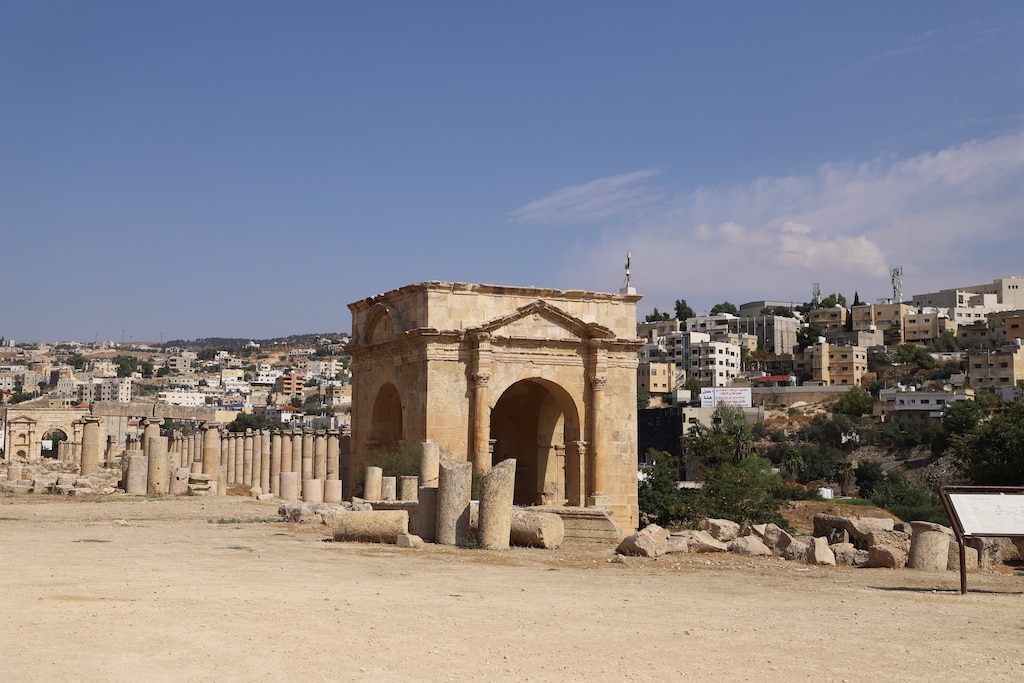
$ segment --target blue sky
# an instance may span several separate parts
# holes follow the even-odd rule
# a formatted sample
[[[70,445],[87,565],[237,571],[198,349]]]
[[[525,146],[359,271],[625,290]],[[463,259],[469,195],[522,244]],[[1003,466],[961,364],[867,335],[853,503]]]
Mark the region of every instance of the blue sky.
[[[431,279],[617,292],[629,250],[641,316],[684,297],[699,313],[722,301],[810,300],[812,285],[868,300],[891,295],[888,267],[902,264],[905,295],[1024,274],[1024,5],[1018,2],[710,3],[684,2],[141,2],[0,0],[0,230],[4,269],[0,335],[20,341],[71,339],[151,340],[215,336],[262,337],[351,328],[347,303],[407,284]]]

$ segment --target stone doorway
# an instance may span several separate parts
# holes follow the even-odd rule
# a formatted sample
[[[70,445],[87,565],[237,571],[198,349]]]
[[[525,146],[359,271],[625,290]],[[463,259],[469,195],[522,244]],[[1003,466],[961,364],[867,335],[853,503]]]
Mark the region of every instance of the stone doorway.
[[[41,457],[47,459],[58,459],[59,455],[59,444],[68,440],[68,436],[62,429],[51,429],[43,435],[41,443]]]
[[[570,445],[570,460],[580,438],[579,412],[572,398],[566,390],[552,382],[537,378],[518,381],[505,390],[491,411],[490,420],[490,437],[493,444],[492,465],[509,458],[517,459],[514,501],[516,505],[565,505],[571,492],[581,490],[580,468],[566,468],[566,445]]]
[[[394,452],[398,449],[404,437],[404,425],[402,400],[396,387],[391,383],[386,383],[379,390],[373,405],[369,443],[375,454],[386,454]]]

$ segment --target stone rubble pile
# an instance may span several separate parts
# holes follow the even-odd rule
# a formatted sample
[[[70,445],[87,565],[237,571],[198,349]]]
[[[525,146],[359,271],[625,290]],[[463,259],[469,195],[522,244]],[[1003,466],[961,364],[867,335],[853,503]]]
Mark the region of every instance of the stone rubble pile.
[[[617,556],[659,557],[669,553],[703,553],[728,552],[748,556],[774,556],[818,566],[876,567],[897,569],[905,567],[934,572],[951,570],[959,571],[959,547],[951,528],[929,522],[897,522],[886,518],[842,517],[822,513],[814,517],[814,535],[792,535],[774,524],[757,524],[743,527],[729,520],[703,519],[698,530],[670,532],[657,525],[651,525],[623,539],[616,549]],[[990,568],[1010,558],[1014,550],[1024,558],[1024,539],[967,538],[966,559],[968,571]]]
[[[98,468],[94,473],[86,476],[64,471],[63,463],[43,463],[28,465],[13,463],[6,467],[6,480],[0,480],[0,493],[23,494],[31,493],[75,496],[90,495],[107,495],[122,491],[118,487],[119,469]]]

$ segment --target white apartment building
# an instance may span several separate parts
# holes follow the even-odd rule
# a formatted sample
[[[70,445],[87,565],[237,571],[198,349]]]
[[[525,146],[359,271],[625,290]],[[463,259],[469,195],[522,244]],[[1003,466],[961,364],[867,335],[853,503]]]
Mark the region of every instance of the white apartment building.
[[[738,345],[723,342],[707,341],[690,345],[690,363],[687,377],[697,377],[703,386],[714,387],[729,387],[740,372],[741,349]]]
[[[158,392],[156,400],[157,404],[162,404],[189,407],[200,407],[206,405],[206,397],[205,393],[196,391],[189,391],[181,389],[174,389],[174,390]]]
[[[338,358],[329,358],[324,360],[307,360],[300,365],[306,378],[309,379],[322,377],[327,378],[334,378],[345,369],[343,363]]]
[[[272,386],[283,373],[282,371],[269,364],[261,364],[257,366],[255,375],[250,384],[262,386]]]

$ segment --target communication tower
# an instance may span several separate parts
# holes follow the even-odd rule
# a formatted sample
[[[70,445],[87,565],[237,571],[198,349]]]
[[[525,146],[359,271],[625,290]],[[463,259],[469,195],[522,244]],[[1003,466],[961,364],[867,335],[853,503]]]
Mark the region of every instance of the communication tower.
[[[891,279],[893,291],[893,303],[902,303],[902,276],[903,270],[902,266],[897,266],[890,269]]]

